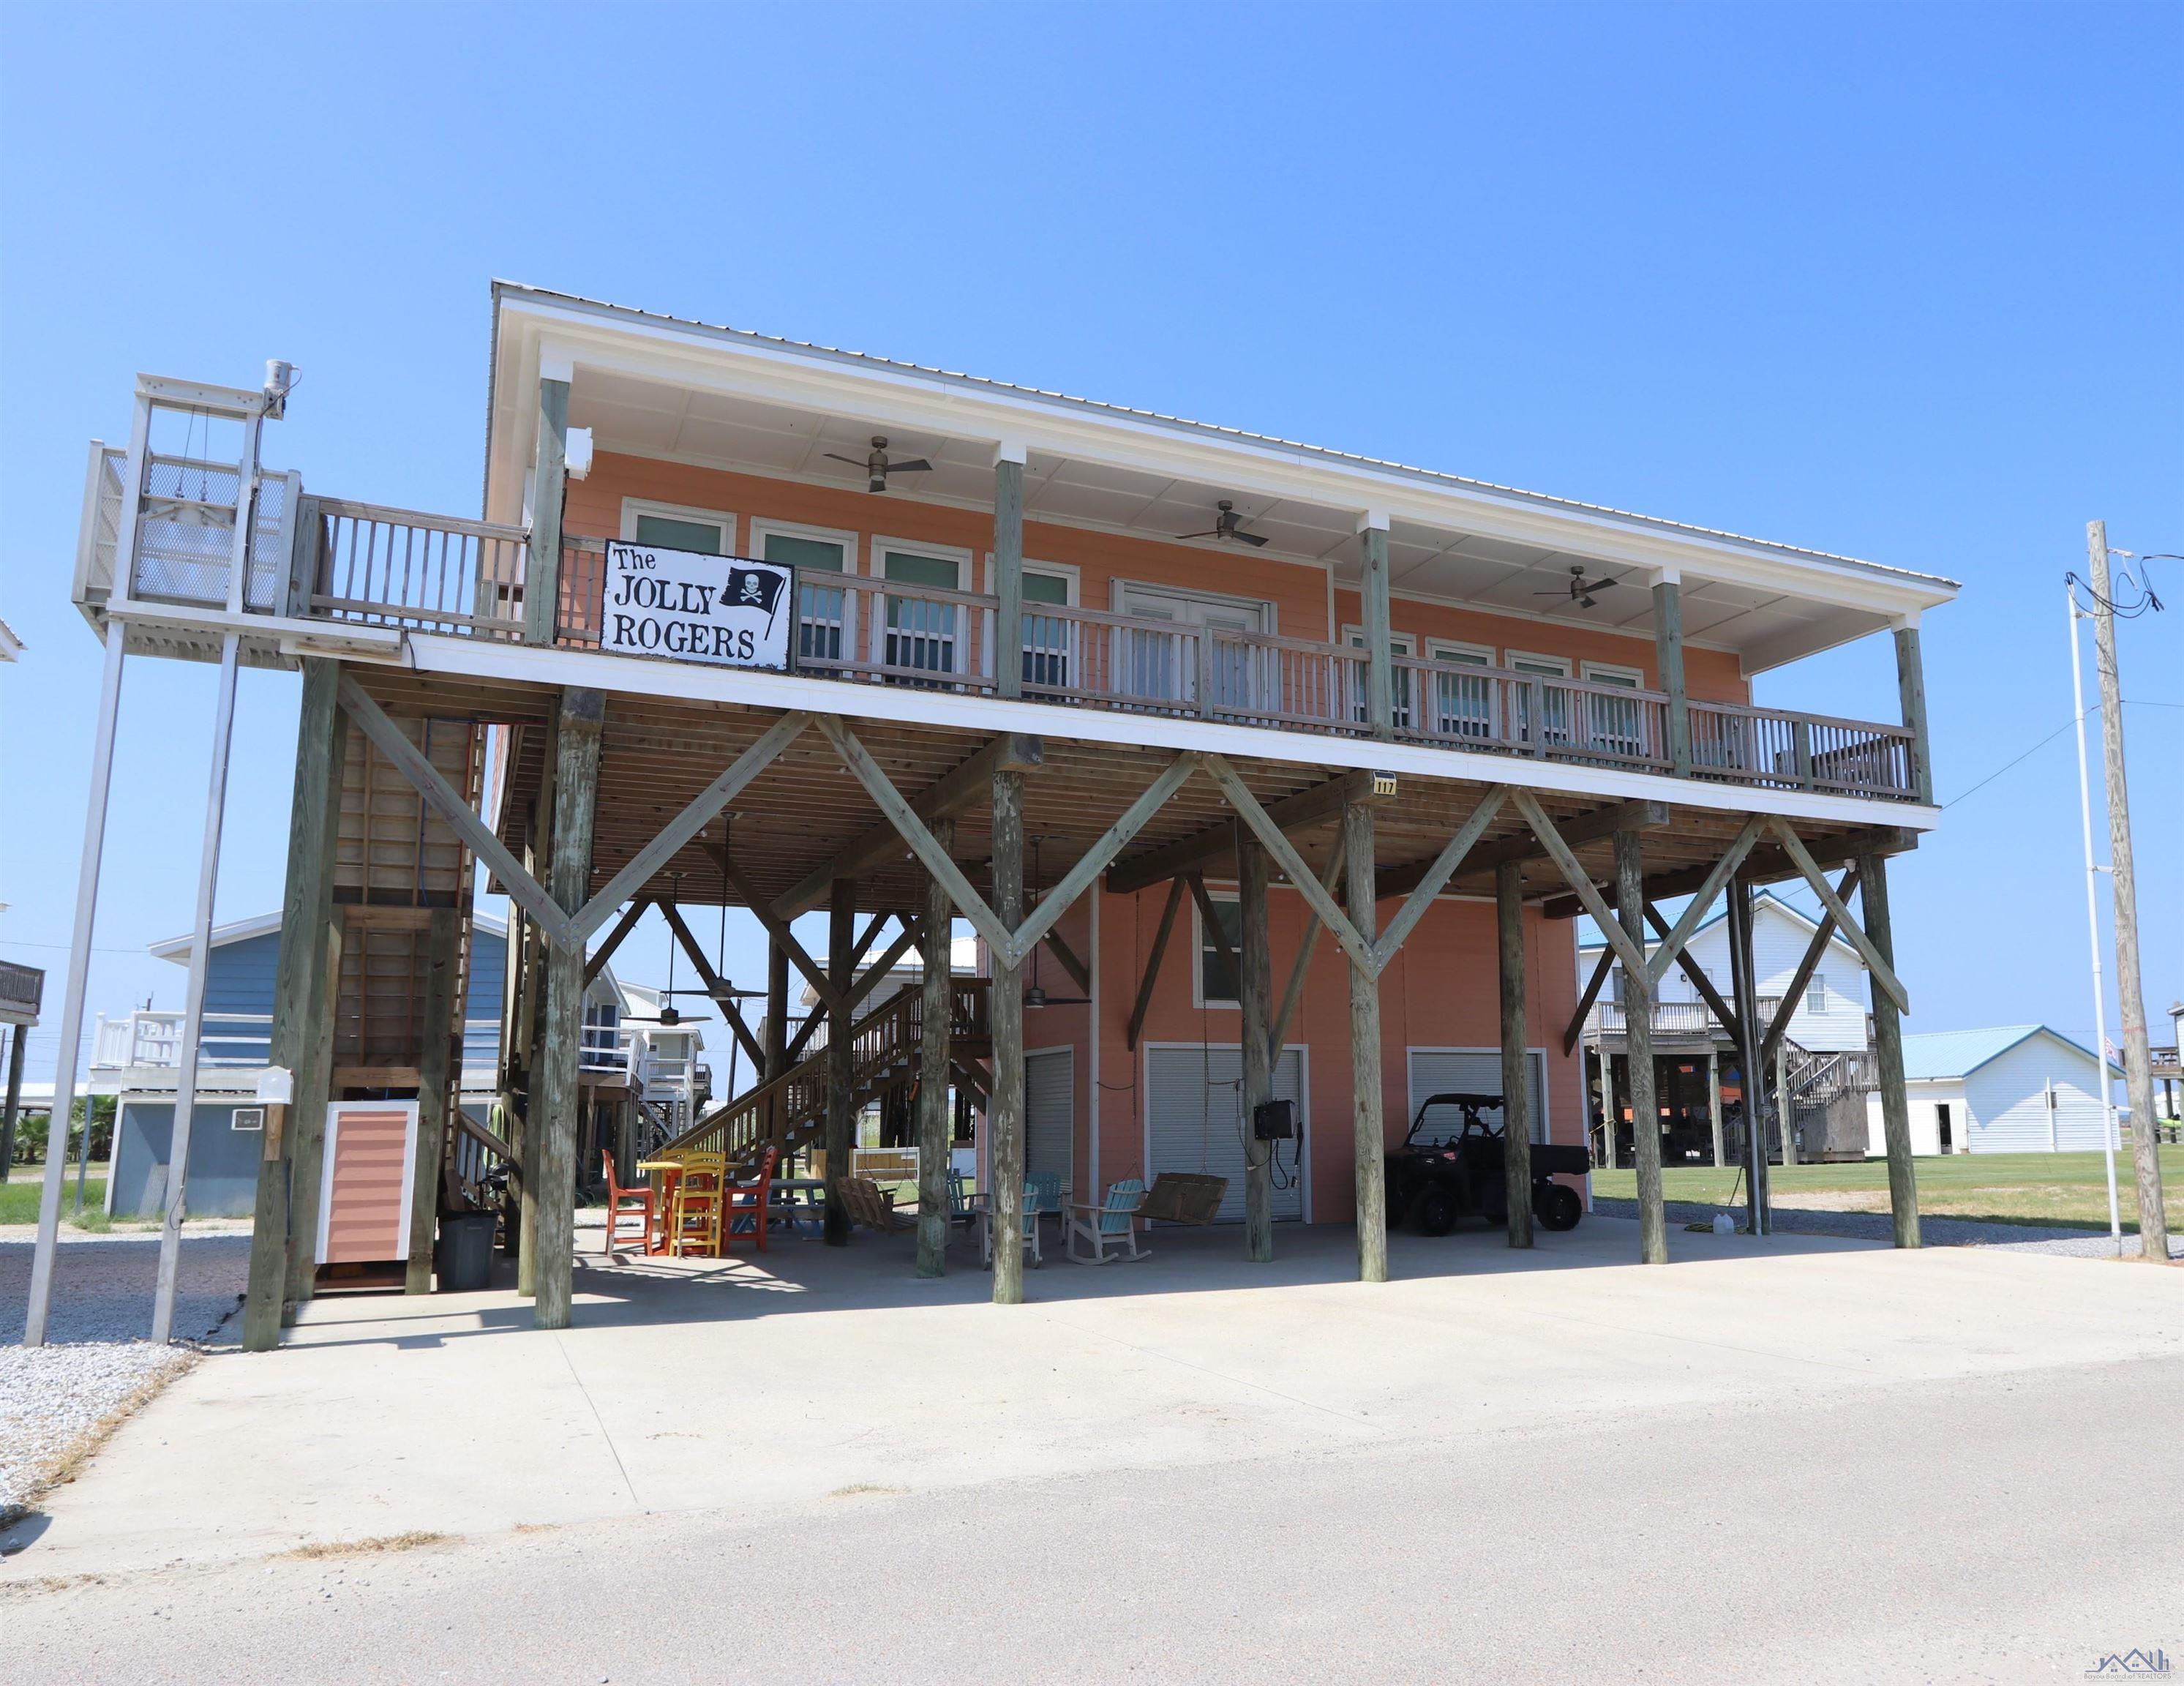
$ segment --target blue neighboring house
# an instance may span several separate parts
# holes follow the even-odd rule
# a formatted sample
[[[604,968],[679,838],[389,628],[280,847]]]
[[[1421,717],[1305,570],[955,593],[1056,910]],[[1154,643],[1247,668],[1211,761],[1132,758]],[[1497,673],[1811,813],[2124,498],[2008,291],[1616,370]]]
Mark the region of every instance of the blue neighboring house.
[[[281,921],[274,913],[214,929],[187,1179],[187,1214],[192,1216],[249,1216],[254,1209],[262,1136],[231,1127],[237,1108],[254,1105],[259,1076],[268,1063]],[[88,1091],[117,1098],[115,1146],[106,1209],[117,1216],[155,1214],[162,1198],[171,1144],[182,1013],[147,1009],[97,1020]],[[492,1097],[496,1071],[506,957],[506,930],[501,920],[475,914],[465,1028],[462,1096],[465,1109],[482,1120]],[[186,935],[152,945],[149,952],[187,970],[191,940]],[[601,973],[610,995],[616,986]]]

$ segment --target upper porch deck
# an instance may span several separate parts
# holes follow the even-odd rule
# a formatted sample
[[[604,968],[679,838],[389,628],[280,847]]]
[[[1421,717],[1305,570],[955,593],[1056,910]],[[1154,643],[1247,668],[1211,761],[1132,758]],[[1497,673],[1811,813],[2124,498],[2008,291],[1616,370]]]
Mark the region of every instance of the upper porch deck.
[[[1853,797],[1900,808],[1919,803],[1918,750],[1912,728],[1693,696],[1509,666],[1474,654],[1391,652],[1390,725],[1377,730],[1368,716],[1368,651],[1346,643],[1054,602],[1028,602],[1021,611],[1017,695],[1029,702],[1156,720],[1249,727],[1306,738],[1374,740],[1525,761],[1552,783],[1553,767],[1580,767],[1682,778],[1697,784]],[[257,660],[307,649],[387,660],[410,634],[510,646],[525,644],[533,537],[527,528],[309,494],[293,475],[272,479],[281,495],[263,502],[240,624],[259,628]],[[998,595],[830,572],[800,578],[791,655],[795,673],[850,685],[895,687],[933,700],[1001,695]],[[200,627],[208,645],[230,602],[226,539],[211,547],[167,505],[142,514],[135,580],[115,590],[114,539],[127,492],[127,452],[93,446],[75,599],[94,616],[118,600],[142,622],[153,646],[183,654]],[[600,643],[605,538],[562,536],[551,647],[595,652]],[[146,484],[178,483],[198,466],[151,455]],[[1680,705],[1687,721],[1688,756],[1680,766],[1669,716]],[[621,689],[647,690],[646,659],[620,656],[631,668]],[[1295,758],[1312,762],[1321,751],[1300,740]],[[1067,715],[1047,729],[1067,735]]]

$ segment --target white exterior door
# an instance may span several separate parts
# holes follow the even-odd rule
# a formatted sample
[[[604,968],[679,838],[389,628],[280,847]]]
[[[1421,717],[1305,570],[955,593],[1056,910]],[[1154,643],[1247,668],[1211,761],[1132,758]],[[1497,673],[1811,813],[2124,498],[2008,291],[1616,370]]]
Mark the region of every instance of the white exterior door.
[[[1056,1175],[1065,1185],[1071,1182],[1073,1157],[1073,1050],[1064,1048],[1026,1055],[1025,1063],[1026,1174]]]
[[[1149,1047],[1146,1058],[1150,1175],[1167,1171],[1205,1174],[1228,1179],[1217,1222],[1242,1222],[1245,1211],[1245,1132],[1249,1127],[1241,1106],[1241,1052],[1236,1046]],[[1305,1137],[1275,1144],[1279,1164],[1271,1206],[1276,1221],[1301,1220],[1304,1215],[1303,1175],[1299,1168]],[[1273,1095],[1296,1103],[1301,1126],[1304,1125],[1302,1050],[1293,1047],[1285,1050],[1273,1074]]]

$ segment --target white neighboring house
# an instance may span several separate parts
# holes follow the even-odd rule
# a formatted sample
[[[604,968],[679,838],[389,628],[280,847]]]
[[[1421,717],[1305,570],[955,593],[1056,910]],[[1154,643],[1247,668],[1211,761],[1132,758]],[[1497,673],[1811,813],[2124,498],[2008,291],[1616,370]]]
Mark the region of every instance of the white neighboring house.
[[[1869,983],[1864,960],[1846,940],[1834,934],[1819,966],[1791,1009],[1786,1036],[1797,1046],[1813,1053],[1864,1053],[1869,1048]],[[1752,965],[1763,1019],[1770,1020],[1818,929],[1818,921],[1765,890],[1753,897]],[[1680,967],[1671,967],[1660,981],[1655,1035],[1691,1033],[1714,1037],[1724,1056],[1733,1058],[1733,1047]],[[1732,996],[1726,912],[1715,913],[1689,941],[1687,952],[1725,1000]],[[1620,975],[1587,1018],[1586,1041],[1593,1043],[1604,1032],[1621,1052]],[[1588,979],[1605,945],[1596,938],[1580,946],[1580,987]],[[1659,946],[1653,940],[1646,945],[1649,956]]]
[[[1903,1047],[1913,1152],[1916,1155],[2098,1150],[2104,1144],[2100,1064],[2088,1049],[2044,1025],[2027,1024],[1905,1036]],[[1878,1093],[1868,1101],[1869,1151],[1875,1158],[1886,1153]],[[2110,1063],[2110,1078],[2120,1079],[2121,1069]]]

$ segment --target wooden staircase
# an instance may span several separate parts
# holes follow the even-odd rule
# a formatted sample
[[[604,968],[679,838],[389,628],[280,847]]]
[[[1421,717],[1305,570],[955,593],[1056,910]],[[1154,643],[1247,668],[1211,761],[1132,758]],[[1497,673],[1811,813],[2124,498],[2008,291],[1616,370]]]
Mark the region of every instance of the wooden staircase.
[[[817,1049],[780,1076],[725,1103],[667,1144],[666,1150],[723,1153],[738,1175],[753,1170],[765,1147],[774,1146],[784,1159],[802,1147],[816,1143],[823,1132],[827,1109],[828,1058],[823,1025],[814,1038]],[[922,990],[914,987],[901,990],[852,1024],[851,1083],[853,1108],[861,1108],[916,1081],[923,1035]],[[950,1063],[957,1081],[983,1096],[988,1085],[985,1074],[973,1063],[990,1052],[988,980],[964,978],[954,981]]]

